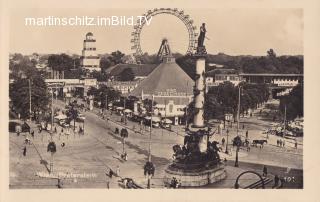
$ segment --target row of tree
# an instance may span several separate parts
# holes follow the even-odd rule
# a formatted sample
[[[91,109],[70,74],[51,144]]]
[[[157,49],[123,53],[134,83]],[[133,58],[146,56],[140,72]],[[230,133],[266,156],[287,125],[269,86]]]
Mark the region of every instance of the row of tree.
[[[287,120],[292,120],[298,117],[303,117],[304,112],[303,103],[303,84],[300,83],[292,89],[292,90],[288,95],[280,97],[280,103],[279,107],[282,114],[284,115],[285,111],[285,107],[286,109],[286,116]]]
[[[269,49],[266,56],[232,56],[221,53],[214,55],[208,54],[206,60],[206,71],[212,70],[216,67],[208,65],[211,63],[223,65],[225,66],[223,68],[235,69],[237,72],[252,73],[292,73],[303,74],[303,56],[277,56],[273,49]],[[195,59],[191,56],[184,56],[176,58],[177,65],[178,64],[191,78],[195,78]]]
[[[34,63],[27,57],[20,55],[15,55],[10,62],[9,66],[10,72],[9,77],[14,80],[9,86],[9,95],[11,102],[10,110],[15,113],[20,115],[21,118],[28,118],[30,115],[29,109],[30,105],[30,96],[29,92],[31,91],[31,115],[35,117],[37,115],[41,113],[44,114],[48,109],[48,105],[50,101],[50,96],[46,84],[45,84],[43,72],[37,70]]]
[[[120,98],[121,93],[110,87],[108,87],[105,85],[100,85],[99,88],[93,87],[90,88],[87,93],[89,96],[93,96],[95,102],[100,102],[101,104],[100,106],[103,108],[107,107],[108,103],[112,103],[121,99]]]
[[[205,110],[205,120],[213,119],[217,119],[224,120],[226,114],[233,114],[233,117],[236,117],[238,108],[239,92],[239,86],[241,86],[240,91],[240,114],[245,115],[249,109],[255,109],[261,104],[267,101],[269,96],[269,91],[266,85],[262,84],[256,85],[244,83],[240,83],[238,87],[229,82],[225,82],[215,87],[211,87],[206,95]],[[194,103],[191,103],[188,111],[189,119],[192,118],[194,108],[193,107]]]

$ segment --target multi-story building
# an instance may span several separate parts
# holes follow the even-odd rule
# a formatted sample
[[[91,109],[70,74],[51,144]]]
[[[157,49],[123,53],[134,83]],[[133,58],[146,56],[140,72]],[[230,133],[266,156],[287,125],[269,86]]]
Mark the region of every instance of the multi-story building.
[[[232,69],[221,69],[217,70],[209,71],[206,76],[206,83],[207,89],[213,86],[217,86],[225,82],[230,82],[236,86],[241,82],[245,81],[243,77],[236,72],[236,70]]]
[[[100,66],[100,59],[96,52],[96,40],[91,32],[90,32],[86,34],[86,37],[83,43],[83,47],[82,54],[80,62],[81,68],[88,69],[86,70],[92,71],[96,70],[97,71],[101,71]]]

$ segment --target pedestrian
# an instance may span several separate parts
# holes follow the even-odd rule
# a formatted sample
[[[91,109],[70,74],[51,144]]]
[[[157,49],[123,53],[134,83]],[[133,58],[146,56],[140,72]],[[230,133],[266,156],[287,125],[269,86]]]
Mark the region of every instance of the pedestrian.
[[[222,139],[222,145],[226,144],[225,143],[225,139],[223,137]]]
[[[123,183],[125,190],[127,187],[127,182],[128,182],[127,178],[125,178],[123,179]]]
[[[295,149],[297,149],[297,145],[298,145],[297,141],[295,141]]]
[[[63,188],[63,184],[61,179],[59,178],[58,177],[58,182],[57,186],[59,189]]]
[[[279,145],[279,139],[277,139],[277,148]]]
[[[245,126],[243,123],[242,128],[244,131]]]
[[[171,181],[171,187],[175,189],[177,186],[177,181],[175,177],[173,177]]]
[[[247,147],[247,152],[250,152],[250,148],[251,150],[249,143]]]
[[[280,184],[279,188],[283,188],[285,181],[284,177],[281,177],[280,180]]]
[[[274,180],[274,186],[271,188],[275,188],[279,186],[279,181],[280,179],[278,175],[275,175]]]
[[[246,137],[248,140],[248,130],[246,130]]]
[[[55,126],[54,131],[56,134],[57,132],[57,128]]]
[[[120,176],[120,169],[119,164],[116,169],[116,176]]]
[[[283,147],[285,147],[285,140],[283,140],[283,144],[282,142]]]
[[[114,174],[114,173],[111,168],[109,171],[109,177],[112,178]]]
[[[32,130],[30,134],[31,134],[31,135],[34,140],[34,131]]]
[[[279,146],[282,147],[282,140],[280,138],[279,142]]]
[[[26,145],[23,149],[23,156],[26,156],[26,151],[27,153]]]
[[[263,176],[266,177],[267,175],[267,168],[264,164],[263,169]]]

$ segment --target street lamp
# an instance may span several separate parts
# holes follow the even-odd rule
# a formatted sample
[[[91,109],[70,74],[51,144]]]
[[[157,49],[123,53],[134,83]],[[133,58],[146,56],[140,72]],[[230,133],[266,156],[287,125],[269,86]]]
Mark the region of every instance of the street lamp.
[[[226,147],[225,153],[228,154],[229,153],[228,150],[228,135],[229,137],[228,133],[229,135],[229,131],[228,128],[226,132],[227,134]]]
[[[237,146],[236,152],[235,167],[239,167],[238,156],[239,149],[241,142],[239,135],[239,129],[240,113],[240,101],[241,91],[241,87],[242,86],[238,85],[238,104],[237,119],[237,137],[239,137],[237,142],[236,143],[236,148]]]
[[[239,147],[237,144],[236,154],[235,167],[239,167],[238,158]]]
[[[29,89],[29,118],[31,123],[31,118],[32,110],[31,106],[32,108],[32,102],[31,104],[32,99],[31,88],[31,81],[32,80],[28,79]]]
[[[152,127],[152,114],[153,110],[154,96],[152,96],[151,111],[150,126],[149,143],[149,151],[148,160],[145,165],[144,168],[144,175],[147,175],[148,178],[147,187],[149,190],[151,187],[151,178],[154,174],[155,170],[155,168],[151,160],[151,143]]]

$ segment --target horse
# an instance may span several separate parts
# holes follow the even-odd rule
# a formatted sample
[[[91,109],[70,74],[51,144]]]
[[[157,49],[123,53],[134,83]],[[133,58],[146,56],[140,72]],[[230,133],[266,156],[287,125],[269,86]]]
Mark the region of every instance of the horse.
[[[252,145],[257,147],[258,144],[260,144],[260,147],[264,147],[263,146],[265,142],[267,145],[267,140],[253,140]]]

